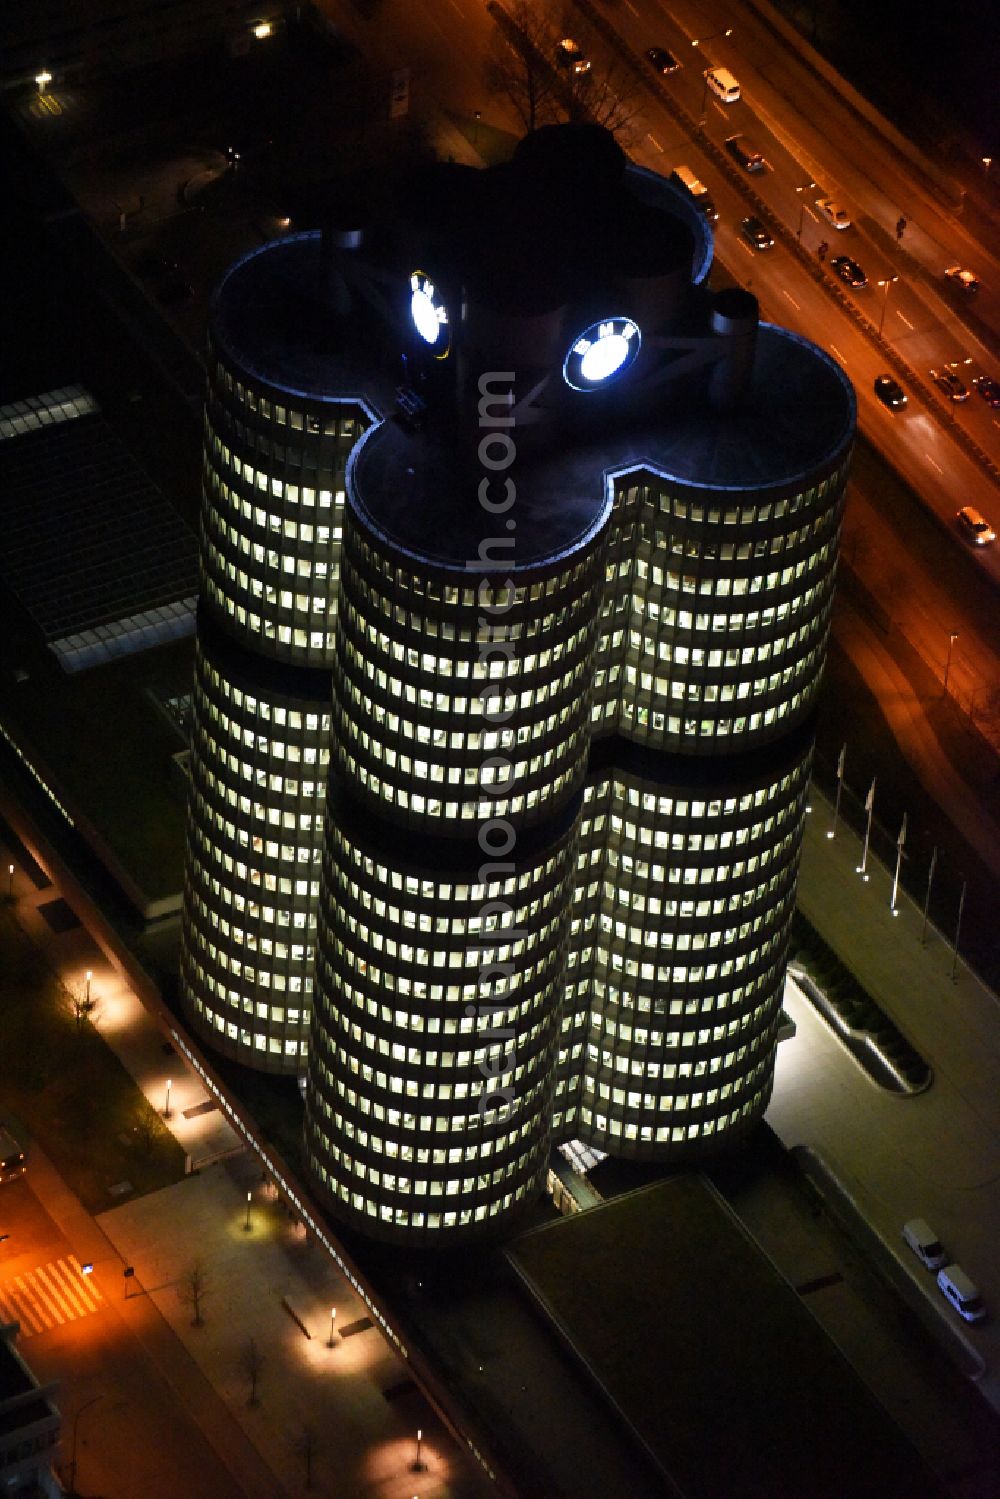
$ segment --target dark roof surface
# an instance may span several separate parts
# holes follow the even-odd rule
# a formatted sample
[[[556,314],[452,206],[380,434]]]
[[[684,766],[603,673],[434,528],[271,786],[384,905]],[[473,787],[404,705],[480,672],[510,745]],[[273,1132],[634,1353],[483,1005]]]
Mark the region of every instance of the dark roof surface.
[[[600,1387],[682,1499],[784,1499],[941,1499],[943,1488],[785,1281],[702,1178],[683,1175],[521,1236],[507,1254],[554,1331]]]

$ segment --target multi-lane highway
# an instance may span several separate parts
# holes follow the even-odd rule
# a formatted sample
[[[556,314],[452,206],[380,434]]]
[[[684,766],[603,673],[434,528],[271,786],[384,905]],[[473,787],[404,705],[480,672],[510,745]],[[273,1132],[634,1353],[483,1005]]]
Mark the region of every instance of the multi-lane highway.
[[[990,349],[962,319],[970,311],[1000,320],[1000,308],[984,249],[972,241],[957,218],[921,184],[920,176],[847,106],[832,89],[800,65],[748,8],[727,7],[730,35],[711,35],[716,18],[711,8],[673,0],[669,9],[657,0],[600,0],[592,6],[578,4],[584,29],[589,11],[612,28],[663,94],[643,109],[647,144],[670,164],[684,143],[666,102],[675,99],[719,147],[729,136],[741,135],[762,153],[767,166],[747,175],[747,185],[811,253],[826,245],[826,266],[834,256],[850,256],[863,267],[868,285],[856,289],[837,282],[865,316],[924,380],[930,369],[953,366],[970,389],[972,375],[1000,373]],[[1000,452],[1000,415],[975,392],[960,405],[935,390],[941,409],[963,426],[993,458]],[[740,79],[741,98],[725,105],[704,88],[703,69],[723,64]],[[984,283],[975,298],[964,295],[943,272],[956,263],[973,266]],[[659,78],[644,55],[649,45],[665,45],[682,63],[680,70]],[[837,231],[823,217],[815,201],[830,196],[846,209],[851,227]],[[719,173],[706,163],[706,185],[714,192]],[[907,222],[897,245],[896,227],[901,217]],[[724,224],[720,251],[728,258]]]

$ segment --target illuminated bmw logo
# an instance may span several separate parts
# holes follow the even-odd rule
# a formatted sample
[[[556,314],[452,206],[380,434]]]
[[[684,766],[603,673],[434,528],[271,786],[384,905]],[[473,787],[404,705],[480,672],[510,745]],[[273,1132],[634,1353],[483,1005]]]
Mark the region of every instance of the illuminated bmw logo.
[[[434,282],[425,272],[417,270],[410,275],[410,313],[413,324],[418,334],[432,349],[437,358],[444,358],[450,349],[450,335],[448,310]]]
[[[640,349],[641,337],[638,325],[630,319],[617,317],[602,320],[591,325],[575,339],[565,359],[563,369],[564,380],[575,390],[588,391],[598,389],[621,376],[633,363]]]

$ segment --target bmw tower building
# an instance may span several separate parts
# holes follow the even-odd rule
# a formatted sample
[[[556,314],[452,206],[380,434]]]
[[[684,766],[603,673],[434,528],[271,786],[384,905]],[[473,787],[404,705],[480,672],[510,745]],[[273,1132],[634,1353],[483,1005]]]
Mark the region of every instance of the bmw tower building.
[[[500,168],[427,167],[342,215],[342,227],[268,244],[233,267],[216,296],[206,440],[205,580],[184,950],[186,1003],[202,1034],[253,1065],[306,1070],[306,1152],[319,1194],[333,1214],[369,1235],[401,1243],[440,1245],[507,1231],[544,1185],[551,1145],[575,1138],[616,1156],[682,1164],[724,1149],[760,1120],[770,1095],[809,776],[813,720],[828,638],[844,492],[855,423],[853,390],[834,361],[798,335],[762,322],[749,292],[708,288],[711,236],[699,211],[664,179],[629,165],[610,135],[591,126],[540,129]],[[288,764],[293,748],[329,773],[323,789]],[[294,449],[323,475],[310,482],[288,456]],[[287,431],[292,410],[321,430]]]

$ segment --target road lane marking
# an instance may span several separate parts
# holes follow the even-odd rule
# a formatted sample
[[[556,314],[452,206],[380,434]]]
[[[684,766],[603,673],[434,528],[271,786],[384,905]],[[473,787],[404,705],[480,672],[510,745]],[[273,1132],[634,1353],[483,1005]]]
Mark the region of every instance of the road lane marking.
[[[0,1288],[0,1312],[6,1320],[20,1322],[24,1337],[35,1335],[55,1326],[79,1319],[100,1309],[105,1300],[98,1288],[82,1274],[82,1265],[73,1255],[63,1259],[36,1267],[22,1276],[15,1277]]]
[[[897,315],[906,325],[906,326],[912,330],[914,329],[914,325],[903,313],[897,310]]]
[[[39,1291],[48,1293],[46,1302],[54,1304],[67,1321],[79,1314],[73,1300],[58,1278],[47,1273],[51,1267],[36,1267],[34,1273]]]
[[[931,465],[936,469],[939,474],[943,474],[943,470],[939,464],[932,458],[930,454],[925,452],[924,456]]]
[[[781,288],[782,295],[787,298],[797,310],[801,310],[800,305],[785,288]]]
[[[664,153],[665,149],[651,132],[648,133],[648,138],[660,153]]]
[[[23,1306],[11,1296],[0,1296],[0,1308],[3,1312],[5,1322],[17,1322],[21,1324],[23,1336],[28,1336],[44,1330],[44,1322],[38,1321],[28,1306]]]

